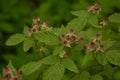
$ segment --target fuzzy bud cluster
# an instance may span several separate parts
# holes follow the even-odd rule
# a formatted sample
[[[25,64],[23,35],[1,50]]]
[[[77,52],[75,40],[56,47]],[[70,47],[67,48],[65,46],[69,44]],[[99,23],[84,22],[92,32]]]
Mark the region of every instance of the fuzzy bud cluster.
[[[2,80],[20,80],[23,74],[23,72],[21,71],[19,71],[14,75],[12,71],[9,67],[7,67],[3,69],[4,76],[3,76]]]
[[[63,44],[67,47],[72,47],[70,45],[75,42],[79,42],[83,41],[83,37],[79,36],[78,36],[74,33],[73,29],[70,29],[68,33],[65,35],[61,35],[60,38],[61,39]]]
[[[103,47],[104,49],[104,45],[102,43],[101,45],[101,40],[102,36],[99,34],[95,34],[94,39],[88,44],[82,47],[87,51],[94,51],[95,53],[98,52],[104,52]]]
[[[34,18],[33,21],[33,27],[28,30],[29,37],[30,36],[35,32],[41,31],[44,30],[48,30],[49,28],[48,27],[48,23],[47,22],[43,22],[38,18]]]
[[[99,14],[101,11],[101,4],[100,3],[96,3],[96,4],[88,6],[87,9],[89,13],[91,11],[95,14]]]

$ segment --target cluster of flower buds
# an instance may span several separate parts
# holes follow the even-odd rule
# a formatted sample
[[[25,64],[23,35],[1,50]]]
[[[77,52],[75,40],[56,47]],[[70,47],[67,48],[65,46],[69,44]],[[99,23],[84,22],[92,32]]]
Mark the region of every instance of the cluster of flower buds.
[[[96,4],[88,6],[87,9],[89,13],[91,11],[95,14],[99,14],[101,11],[101,4],[100,3],[96,3]]]
[[[14,75],[12,71],[9,67],[7,67],[3,69],[4,76],[3,76],[2,80],[20,80],[23,74],[23,72],[21,71],[19,71]]]
[[[44,30],[48,30],[49,28],[48,27],[48,23],[46,22],[42,22],[39,18],[35,18],[34,20],[33,18],[33,27],[28,30],[29,37],[30,36],[35,32],[41,31]]]
[[[69,52],[65,51],[64,51],[59,55],[61,59],[62,58],[67,58],[69,56]]]
[[[83,46],[83,48],[87,51],[95,51],[95,53],[99,51],[100,52],[104,52],[103,47],[104,49],[104,45],[102,44],[101,43],[101,38],[102,38],[100,34],[95,34],[93,41],[91,42],[87,45]]]
[[[70,45],[75,42],[79,42],[83,41],[83,37],[79,36],[78,36],[74,33],[73,29],[70,29],[68,33],[65,35],[61,35],[60,38],[61,39],[63,44],[67,47],[72,47]]]

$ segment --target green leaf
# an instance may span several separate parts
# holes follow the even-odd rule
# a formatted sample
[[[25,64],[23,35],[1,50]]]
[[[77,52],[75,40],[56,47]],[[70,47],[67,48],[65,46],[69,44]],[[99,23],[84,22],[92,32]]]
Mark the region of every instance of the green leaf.
[[[25,75],[23,74],[22,80],[37,80],[39,76],[41,70],[37,69],[39,70],[37,70],[31,74],[29,75]]]
[[[63,46],[61,45],[56,47],[55,48],[53,52],[53,55],[57,55],[61,53],[62,53],[63,49]]]
[[[109,17],[109,21],[117,23],[120,23],[120,13],[115,13],[110,16]]]
[[[37,32],[39,33],[35,33],[34,36],[35,38],[41,42],[42,42],[48,45],[57,45],[61,43],[60,38],[59,40],[59,36],[58,38],[53,32]]]
[[[98,28],[98,20],[96,15],[90,15],[88,19],[89,24],[96,28]]]
[[[100,64],[105,65],[107,62],[105,55],[102,53],[98,53],[97,55],[97,59]]]
[[[97,32],[96,29],[90,28],[88,28],[83,34],[85,38],[89,41],[93,39],[96,32]]]
[[[81,65],[81,68],[85,69],[86,68],[87,68],[90,63],[91,65],[91,60],[92,62],[94,58],[92,53],[86,53],[86,55],[85,55]]]
[[[43,75],[43,80],[61,80],[64,74],[65,70],[64,66],[62,64],[58,63],[54,65],[53,65],[46,70]]]
[[[110,50],[112,51],[108,51],[105,55],[107,59],[111,64],[120,65],[120,51],[116,50]]]
[[[29,27],[25,26],[23,30],[24,35],[28,36],[28,33]]]
[[[11,69],[14,74],[16,74],[17,70],[16,69],[13,65],[11,61],[9,61],[9,64],[7,66]]]
[[[67,30],[73,29],[76,33],[77,33],[81,31],[81,29],[83,29],[85,27],[87,20],[86,18],[77,18],[75,19],[74,19],[68,23],[67,28],[66,26]]]
[[[72,11],[71,13],[76,16],[81,17],[87,18],[89,14],[88,15],[88,11],[84,10],[79,10],[81,11]]]
[[[30,48],[31,48],[33,44],[33,40],[30,38],[26,38],[23,44],[23,48],[26,53]]]
[[[90,73],[86,71],[83,71],[82,73],[75,76],[70,80],[90,80]]]
[[[16,45],[21,42],[24,41],[25,37],[23,34],[20,34],[18,33],[13,35],[6,41],[6,45],[11,46],[12,45]]]
[[[73,72],[79,73],[79,71],[76,65],[73,60],[72,60],[69,58],[63,58],[62,60],[62,64],[63,64],[65,68]]]
[[[24,75],[29,75],[36,71],[37,70],[41,67],[42,63],[40,61],[38,62],[30,62],[24,65],[19,69],[22,70]]]
[[[60,57],[59,56],[55,56],[51,55],[49,56],[48,56],[42,59],[41,62],[44,64],[50,64],[48,65],[54,64],[58,62],[60,62]]]
[[[100,75],[93,75],[91,78],[91,80],[103,80],[103,77]]]
[[[63,25],[59,28],[53,28],[53,32],[54,31],[56,35],[60,36],[67,33],[66,27],[63,26]]]
[[[110,65],[112,64],[106,64],[108,65],[104,65],[103,68],[103,74],[109,78],[110,80],[112,77],[114,72],[114,68]]]
[[[106,50],[110,48],[111,49],[113,45],[115,42],[116,41],[106,40],[104,41],[103,42],[104,46],[104,50]]]

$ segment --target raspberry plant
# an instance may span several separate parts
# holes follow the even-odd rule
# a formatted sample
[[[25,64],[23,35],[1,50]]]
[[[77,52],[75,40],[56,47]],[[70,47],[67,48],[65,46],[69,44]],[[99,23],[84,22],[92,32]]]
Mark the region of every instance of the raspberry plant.
[[[120,50],[119,43],[120,37],[119,39],[120,31],[118,26],[118,33],[114,32],[115,31],[111,29],[109,25],[110,22],[114,22],[118,24],[120,23],[120,19],[117,17],[120,17],[120,14],[114,14],[109,17],[109,21],[105,20],[100,17],[101,11],[101,5],[98,3],[95,4],[87,7],[87,10],[85,10],[73,11],[72,14],[76,16],[76,18],[72,20],[65,26],[63,25],[59,28],[54,28],[49,26],[47,22],[43,22],[38,18],[33,19],[33,23],[31,28],[30,28],[26,26],[24,27],[23,34],[19,33],[17,33],[13,35],[6,41],[6,45],[11,46],[13,46],[23,42],[23,49],[26,53],[31,48],[33,48],[36,53],[39,57],[39,61],[32,61],[24,65],[17,71],[12,64],[11,60],[7,67],[3,69],[3,73],[1,77],[2,80],[113,80],[113,76],[114,70],[118,69],[120,65]],[[118,37],[113,37],[116,35]]]

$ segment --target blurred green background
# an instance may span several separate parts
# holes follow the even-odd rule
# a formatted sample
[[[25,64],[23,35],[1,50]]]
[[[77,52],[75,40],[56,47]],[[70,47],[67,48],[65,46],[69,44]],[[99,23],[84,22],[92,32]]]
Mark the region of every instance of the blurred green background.
[[[13,60],[12,61],[14,65],[17,69],[22,65],[32,60],[36,60],[38,59],[37,54],[33,53],[32,50],[26,53],[24,53],[22,48],[22,44],[20,44],[16,46],[7,46],[6,47],[5,42],[9,37],[10,36],[15,33],[22,33],[23,29],[24,26],[26,25],[30,27],[31,27],[32,21],[33,18],[38,17],[43,21],[47,21],[48,22],[50,26],[56,27],[60,27],[62,23],[63,24],[66,25],[68,21],[69,21],[75,16],[72,16],[71,11],[83,9],[86,9],[87,6],[93,4],[97,2],[100,2],[102,5],[102,17],[108,18],[107,17],[110,15],[117,12],[120,12],[120,0],[0,0],[0,73],[2,69],[2,68],[6,66],[9,60]],[[117,77],[120,76],[120,71],[117,71],[116,74]],[[119,80],[120,80],[120,78],[118,79]]]

